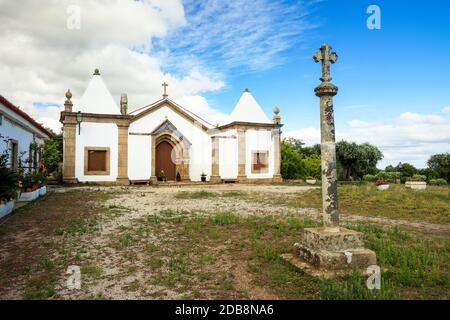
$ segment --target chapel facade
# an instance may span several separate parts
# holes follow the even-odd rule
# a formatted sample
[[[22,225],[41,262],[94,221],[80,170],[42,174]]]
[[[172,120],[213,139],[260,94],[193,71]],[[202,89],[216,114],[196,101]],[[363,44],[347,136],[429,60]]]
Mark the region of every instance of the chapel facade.
[[[268,183],[281,181],[280,168],[280,130],[282,126],[278,108],[274,109],[273,120],[269,119],[253,97],[248,89],[245,90],[226,123],[221,125],[213,125],[168,98],[165,86],[162,99],[128,113],[128,99],[124,93],[118,106],[103,81],[97,68],[78,106],[74,106],[70,89],[66,94],[66,99],[60,120],[63,125],[63,180],[67,183],[102,183],[122,185],[133,183],[145,183],[156,184],[160,181],[201,181],[202,177],[211,183],[234,182],[253,182]]]

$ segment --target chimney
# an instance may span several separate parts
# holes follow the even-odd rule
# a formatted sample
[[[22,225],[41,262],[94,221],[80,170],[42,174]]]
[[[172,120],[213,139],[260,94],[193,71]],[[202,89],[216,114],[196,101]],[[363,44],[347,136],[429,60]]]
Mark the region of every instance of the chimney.
[[[121,95],[120,106],[120,110],[122,115],[126,115],[127,113],[127,109],[128,101],[127,94],[123,94]]]

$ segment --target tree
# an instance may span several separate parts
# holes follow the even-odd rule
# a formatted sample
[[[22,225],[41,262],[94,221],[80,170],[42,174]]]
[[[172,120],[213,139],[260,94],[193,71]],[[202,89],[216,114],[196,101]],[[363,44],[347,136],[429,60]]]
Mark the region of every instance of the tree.
[[[45,141],[43,149],[44,164],[47,170],[48,174],[50,174],[58,171],[59,165],[63,160],[63,138],[62,133],[58,135],[54,135],[52,138]]]
[[[300,151],[292,144],[290,140],[283,140],[281,143],[281,174],[284,179],[299,179],[305,177],[305,168]]]
[[[343,179],[348,180],[351,178],[361,180],[365,174],[375,174],[377,171],[376,165],[383,157],[382,152],[375,146],[371,145],[368,143],[360,144],[352,143],[345,141],[341,141],[336,144],[336,149],[337,159],[342,169],[342,175]]]
[[[440,154],[432,155],[428,161],[427,164],[432,173],[434,179],[435,178],[441,178],[446,180],[450,183],[450,153],[446,153],[444,154]]]
[[[418,170],[412,165],[408,163],[402,163],[400,162],[397,166],[395,171],[397,171],[401,173],[402,178],[404,178],[411,177],[417,173],[418,173]]]
[[[320,178],[321,176],[321,159],[319,155],[310,155],[312,156],[307,156],[302,159],[305,167],[305,172],[307,177]]]

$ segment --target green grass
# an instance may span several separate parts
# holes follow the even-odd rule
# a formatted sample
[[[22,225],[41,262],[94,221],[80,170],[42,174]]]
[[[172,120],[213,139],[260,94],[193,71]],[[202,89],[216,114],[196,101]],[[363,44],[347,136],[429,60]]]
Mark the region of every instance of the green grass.
[[[194,191],[190,192],[186,191],[182,191],[175,194],[175,198],[180,199],[200,199],[213,198],[218,196],[218,194],[214,192],[212,192],[201,190],[203,191]]]
[[[437,187],[429,186],[426,190],[420,191],[405,188],[404,185],[391,185],[391,189],[384,191],[377,190],[375,186],[369,184],[365,185],[339,185],[339,197],[341,212],[351,214],[373,216],[378,216],[395,219],[426,221],[434,223],[450,223],[450,188],[446,187]],[[298,208],[321,208],[321,189],[315,189],[299,195],[295,200],[289,200],[289,205]]]
[[[230,212],[227,212],[223,213],[218,213],[210,217],[210,221],[214,224],[223,226],[224,225],[237,224],[239,221],[239,216],[234,213]]]
[[[28,282],[26,289],[24,293],[23,298],[27,300],[42,300],[47,299],[52,297],[56,294],[55,287],[57,279],[55,274],[45,274],[33,278],[33,279]]]
[[[81,267],[81,275],[84,276],[93,277],[91,278],[97,279],[101,278],[103,272],[101,268],[94,265],[89,265]]]

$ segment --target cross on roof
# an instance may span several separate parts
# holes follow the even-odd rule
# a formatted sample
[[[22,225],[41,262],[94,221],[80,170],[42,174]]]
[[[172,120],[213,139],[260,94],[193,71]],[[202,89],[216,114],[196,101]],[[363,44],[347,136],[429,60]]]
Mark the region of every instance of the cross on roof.
[[[167,98],[168,96],[167,92],[167,88],[169,85],[165,82],[161,85],[164,87],[164,91],[163,98]]]

